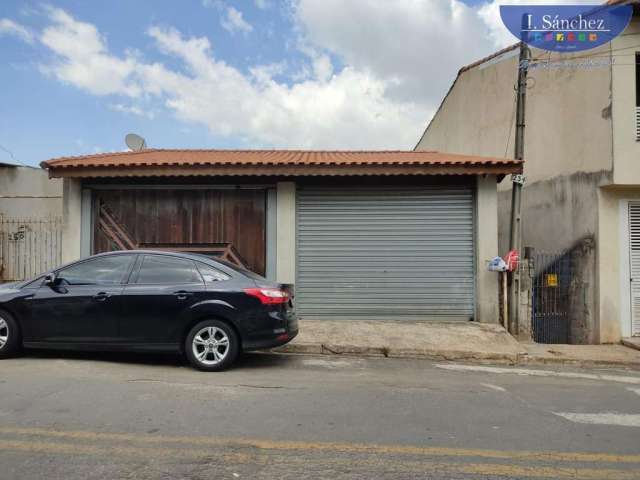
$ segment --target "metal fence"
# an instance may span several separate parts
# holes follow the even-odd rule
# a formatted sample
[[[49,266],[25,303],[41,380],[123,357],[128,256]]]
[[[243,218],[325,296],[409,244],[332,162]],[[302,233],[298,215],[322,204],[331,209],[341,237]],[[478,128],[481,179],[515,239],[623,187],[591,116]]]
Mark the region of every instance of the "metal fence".
[[[532,256],[534,272],[532,280],[532,333],[534,341],[540,343],[568,343],[570,326],[570,290],[572,278],[572,256],[570,252],[549,253],[541,252],[535,252]]]
[[[17,218],[9,218],[0,216],[0,282],[18,281],[30,278],[59,264],[61,260],[62,232],[62,220],[58,217],[41,219]]]

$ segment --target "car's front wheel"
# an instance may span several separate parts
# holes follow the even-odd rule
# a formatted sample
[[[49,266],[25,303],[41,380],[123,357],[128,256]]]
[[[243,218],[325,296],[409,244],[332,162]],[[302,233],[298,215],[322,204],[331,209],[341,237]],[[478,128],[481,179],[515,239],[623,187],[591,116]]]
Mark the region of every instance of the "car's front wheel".
[[[228,368],[237,358],[240,348],[240,341],[234,329],[227,324],[221,321],[212,319],[203,321],[194,326],[187,335],[185,342],[185,353],[191,365],[200,370],[205,371],[219,371]]]
[[[21,346],[20,333],[18,325],[14,318],[8,313],[0,310],[0,359],[10,357],[16,355],[19,351]]]

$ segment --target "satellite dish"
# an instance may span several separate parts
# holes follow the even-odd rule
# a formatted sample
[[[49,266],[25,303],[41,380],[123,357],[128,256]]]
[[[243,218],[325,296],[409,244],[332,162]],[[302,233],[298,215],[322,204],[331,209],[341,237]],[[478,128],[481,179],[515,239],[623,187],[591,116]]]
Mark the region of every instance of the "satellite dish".
[[[130,133],[125,136],[125,142],[131,151],[140,151],[146,148],[146,143],[145,139],[138,135],[133,133]]]

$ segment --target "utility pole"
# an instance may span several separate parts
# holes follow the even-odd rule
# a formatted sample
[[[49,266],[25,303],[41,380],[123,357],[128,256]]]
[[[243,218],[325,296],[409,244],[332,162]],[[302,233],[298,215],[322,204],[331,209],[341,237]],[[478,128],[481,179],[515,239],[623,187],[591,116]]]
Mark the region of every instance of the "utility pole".
[[[516,109],[515,151],[513,156],[518,160],[524,160],[525,113],[527,81],[528,70],[531,53],[526,43],[522,41],[520,45],[520,50],[518,68],[517,98]],[[510,234],[510,250],[516,250],[520,256],[522,240],[521,233],[521,206],[522,190],[525,180],[524,174],[513,174],[512,178],[512,192]],[[519,267],[511,273],[511,280],[509,284],[508,307],[508,331],[517,336],[519,329],[519,310],[520,278]]]

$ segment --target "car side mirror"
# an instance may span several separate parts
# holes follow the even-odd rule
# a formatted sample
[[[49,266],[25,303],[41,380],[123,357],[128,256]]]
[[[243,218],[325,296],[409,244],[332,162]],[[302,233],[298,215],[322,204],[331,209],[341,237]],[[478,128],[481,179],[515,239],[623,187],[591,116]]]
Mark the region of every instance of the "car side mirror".
[[[58,283],[58,279],[55,273],[51,271],[51,273],[46,274],[44,280],[44,285],[46,285],[52,287],[57,285]]]

